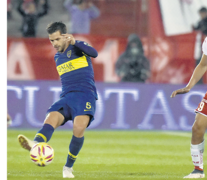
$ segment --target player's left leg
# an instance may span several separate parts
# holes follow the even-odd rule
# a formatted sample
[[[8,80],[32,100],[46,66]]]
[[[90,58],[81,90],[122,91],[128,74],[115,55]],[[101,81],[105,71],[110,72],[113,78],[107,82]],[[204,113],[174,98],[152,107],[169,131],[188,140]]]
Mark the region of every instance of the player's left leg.
[[[194,171],[190,174],[189,175],[184,177],[185,178],[204,178],[205,176],[203,170],[203,161],[204,143],[204,135],[207,128],[207,118],[205,115],[198,113],[196,115],[195,121],[192,128],[191,148],[191,154],[193,163],[195,167]]]
[[[33,145],[38,142],[48,142],[50,139],[55,129],[63,123],[65,119],[64,109],[67,108],[66,102],[66,98],[64,96],[57,101],[51,105],[51,106],[47,111],[47,115],[44,121],[44,123],[42,127],[37,133],[35,136],[34,140],[32,141],[23,135],[19,135],[18,138],[18,140],[21,146],[25,149],[30,151]]]
[[[48,142],[51,138],[54,131],[54,130],[62,124],[64,120],[64,116],[59,112],[58,111],[54,111],[49,113],[48,114],[44,122],[43,127],[39,130],[35,136],[34,141],[39,142]]]
[[[84,139],[84,132],[88,125],[90,120],[90,117],[87,115],[80,115],[75,117],[73,127],[73,136],[70,143],[69,147],[69,151],[66,164],[65,165],[63,169],[63,178],[73,178],[74,176],[72,173],[72,168],[75,161],[79,152],[81,149],[83,145]]]
[[[25,136],[20,134],[18,137],[18,140],[21,146],[25,149],[30,151],[33,145],[38,142],[48,142],[50,139],[55,129],[60,126],[63,122],[64,121],[64,117],[60,112],[56,111],[48,113],[48,114],[41,129],[37,132],[33,141],[29,139]]]

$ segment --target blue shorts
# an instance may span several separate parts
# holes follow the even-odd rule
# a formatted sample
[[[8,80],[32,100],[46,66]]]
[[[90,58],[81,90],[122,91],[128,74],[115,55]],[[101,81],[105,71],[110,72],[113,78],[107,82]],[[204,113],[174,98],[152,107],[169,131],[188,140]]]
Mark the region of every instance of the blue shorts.
[[[77,91],[73,91],[75,92],[70,92],[65,95],[62,97],[57,101],[48,109],[47,114],[51,112],[56,111],[60,112],[64,117],[64,122],[60,125],[64,125],[68,120],[70,120],[74,121],[74,118],[79,115],[89,115],[90,119],[88,126],[89,126],[92,121],[94,120],[94,116],[96,107],[96,99],[93,94]]]

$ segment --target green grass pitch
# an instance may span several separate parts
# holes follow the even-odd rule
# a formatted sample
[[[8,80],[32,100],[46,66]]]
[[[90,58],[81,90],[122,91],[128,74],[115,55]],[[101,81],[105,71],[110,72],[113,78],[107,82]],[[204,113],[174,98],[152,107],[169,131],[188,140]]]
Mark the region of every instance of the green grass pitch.
[[[119,179],[128,180],[137,179],[141,180],[160,179],[162,180],[169,179],[173,180],[182,178],[193,170],[190,153],[190,144],[191,132],[180,132],[144,131],[101,131],[87,130],[85,134],[85,141],[82,149],[78,156],[74,168],[75,180],[121,180]],[[53,162],[49,165],[45,167],[38,167],[29,159],[29,152],[21,148],[17,141],[17,134],[23,134],[32,139],[36,133],[36,130],[18,130],[8,129],[7,134],[7,180],[57,180],[62,179],[62,169],[67,157],[69,143],[72,135],[72,131],[65,131],[56,130],[52,138],[49,143],[54,149],[55,155]],[[205,165],[207,160],[204,153],[204,163]]]

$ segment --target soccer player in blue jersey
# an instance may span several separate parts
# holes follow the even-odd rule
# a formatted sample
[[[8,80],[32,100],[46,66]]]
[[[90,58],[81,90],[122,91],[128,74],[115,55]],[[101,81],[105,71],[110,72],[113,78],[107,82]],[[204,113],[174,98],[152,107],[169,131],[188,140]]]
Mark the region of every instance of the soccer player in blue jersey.
[[[62,85],[62,92],[60,96],[60,99],[56,102],[48,109],[44,123],[41,129],[37,133],[33,141],[29,139],[23,135],[18,135],[18,140],[21,146],[29,151],[35,143],[42,142],[48,142],[50,139],[55,129],[60,126],[65,124],[69,120],[73,120],[73,135],[69,146],[69,150],[65,166],[63,168],[63,178],[74,178],[74,175],[72,173],[73,169],[72,168],[78,154],[82,147],[84,140],[84,131],[90,124],[93,120],[96,106],[97,94],[94,79],[94,74],[90,56],[96,58],[98,54],[96,50],[85,42],[76,40],[71,34],[67,34],[67,29],[64,23],[60,22],[55,22],[48,25],[47,30],[49,35],[49,39],[54,48],[58,51],[55,55],[54,60],[55,60],[58,73],[59,73]]]

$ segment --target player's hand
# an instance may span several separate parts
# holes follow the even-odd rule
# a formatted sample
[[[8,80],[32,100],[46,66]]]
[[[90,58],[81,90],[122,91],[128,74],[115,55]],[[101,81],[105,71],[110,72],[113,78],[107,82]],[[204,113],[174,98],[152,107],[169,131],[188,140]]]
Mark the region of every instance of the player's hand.
[[[65,40],[69,42],[69,44],[74,45],[75,43],[75,39],[72,34],[62,34],[62,35],[65,39]]]
[[[173,92],[170,97],[172,98],[176,96],[178,94],[184,94],[190,91],[190,89],[186,87],[181,89],[180,89],[173,91]]]

